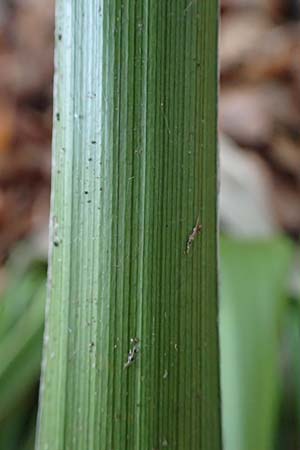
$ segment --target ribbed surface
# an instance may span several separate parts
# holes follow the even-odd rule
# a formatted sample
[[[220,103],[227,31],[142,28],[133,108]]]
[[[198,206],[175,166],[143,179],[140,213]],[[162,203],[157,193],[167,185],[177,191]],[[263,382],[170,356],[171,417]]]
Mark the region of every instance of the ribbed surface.
[[[220,450],[217,313],[216,236],[216,191],[217,9],[217,0],[57,0],[57,64],[53,172],[52,222],[52,251],[50,257],[49,289],[37,450],[216,450]],[[139,338],[140,351],[132,364],[124,370],[133,337]],[[203,229],[192,243],[190,251],[186,255],[186,242],[198,219]]]

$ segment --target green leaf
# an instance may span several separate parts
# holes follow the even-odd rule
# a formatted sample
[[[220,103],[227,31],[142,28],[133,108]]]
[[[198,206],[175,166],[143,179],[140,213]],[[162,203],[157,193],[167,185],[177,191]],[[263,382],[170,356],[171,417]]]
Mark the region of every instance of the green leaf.
[[[225,450],[268,450],[273,448],[274,443],[276,419],[278,414],[279,378],[279,337],[280,325],[285,311],[283,299],[286,294],[288,271],[292,263],[293,248],[290,242],[282,238],[277,238],[267,241],[235,241],[227,238],[221,240],[221,268],[222,280],[220,320],[221,326],[221,344],[223,412],[223,422]]]
[[[294,288],[293,296],[288,298],[282,329],[283,327],[281,351],[281,376],[280,385],[281,389],[280,414],[277,435],[276,449],[280,450],[289,443],[293,443],[295,448],[299,447],[300,441],[300,386],[299,382],[300,376],[300,356],[298,350],[300,346],[300,309],[299,294]]]
[[[30,266],[25,270],[18,272],[15,266],[11,264],[11,266],[8,271],[8,284],[7,288],[1,297],[0,306],[0,341],[4,337],[26,310],[30,304],[37,290],[45,281],[45,264],[35,263]]]
[[[28,450],[33,448],[32,437],[30,443],[30,435],[34,429],[33,417],[35,417],[35,410],[33,406],[35,401],[34,390],[37,386],[41,362],[42,336],[44,320],[45,290],[45,264],[36,263],[16,275],[15,265],[11,265],[8,271],[9,279],[8,286],[1,298],[0,333],[0,448],[7,450],[23,450],[23,445],[25,438],[28,443]],[[30,424],[28,418],[32,417]]]
[[[21,276],[14,280],[1,300],[3,307],[3,313],[0,317],[0,327],[2,331],[0,342],[0,420],[6,417],[11,411],[15,410],[26,393],[31,389],[35,382],[37,382],[40,370],[41,358],[42,336],[44,320],[45,290],[45,270],[40,266],[36,266],[31,268]]]

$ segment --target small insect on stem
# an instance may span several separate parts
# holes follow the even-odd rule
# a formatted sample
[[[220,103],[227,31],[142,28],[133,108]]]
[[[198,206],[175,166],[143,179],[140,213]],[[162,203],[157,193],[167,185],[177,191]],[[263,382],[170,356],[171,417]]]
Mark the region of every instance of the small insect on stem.
[[[128,368],[128,367],[134,363],[137,357],[137,355],[140,350],[139,343],[139,339],[135,337],[130,339],[131,345],[132,343],[132,348],[129,350],[127,362],[124,365],[124,369]]]
[[[202,228],[202,226],[199,222],[199,218],[198,216],[196,224],[193,229],[189,236],[187,241],[186,244],[185,254],[187,255],[189,252],[193,242],[195,239],[199,234]]]

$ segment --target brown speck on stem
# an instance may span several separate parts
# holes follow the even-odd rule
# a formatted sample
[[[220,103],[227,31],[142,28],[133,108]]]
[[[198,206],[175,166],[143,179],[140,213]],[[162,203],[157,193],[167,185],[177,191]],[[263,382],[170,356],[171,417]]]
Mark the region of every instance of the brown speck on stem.
[[[195,239],[199,234],[201,232],[202,226],[199,222],[199,218],[198,216],[196,223],[196,224],[193,229],[189,236],[187,241],[186,244],[185,254],[187,255],[189,252],[193,242]]]
[[[124,369],[128,368],[131,365],[135,362],[137,355],[140,349],[139,346],[139,339],[135,337],[130,339],[131,344],[133,344],[133,347],[129,350],[127,362],[124,365]]]

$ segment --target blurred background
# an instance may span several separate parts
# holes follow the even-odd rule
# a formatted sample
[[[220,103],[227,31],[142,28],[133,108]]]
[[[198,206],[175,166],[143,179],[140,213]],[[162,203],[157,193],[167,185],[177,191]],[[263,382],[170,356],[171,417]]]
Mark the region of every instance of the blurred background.
[[[300,0],[221,0],[220,73],[221,82],[219,112],[221,191],[220,199],[221,241],[221,274],[220,327],[222,362],[223,420],[225,450],[300,450],[300,270],[299,238],[300,226]],[[47,252],[47,232],[49,208],[52,112],[54,0],[1,0],[0,5],[0,410],[0,450],[33,450],[42,340]]]

